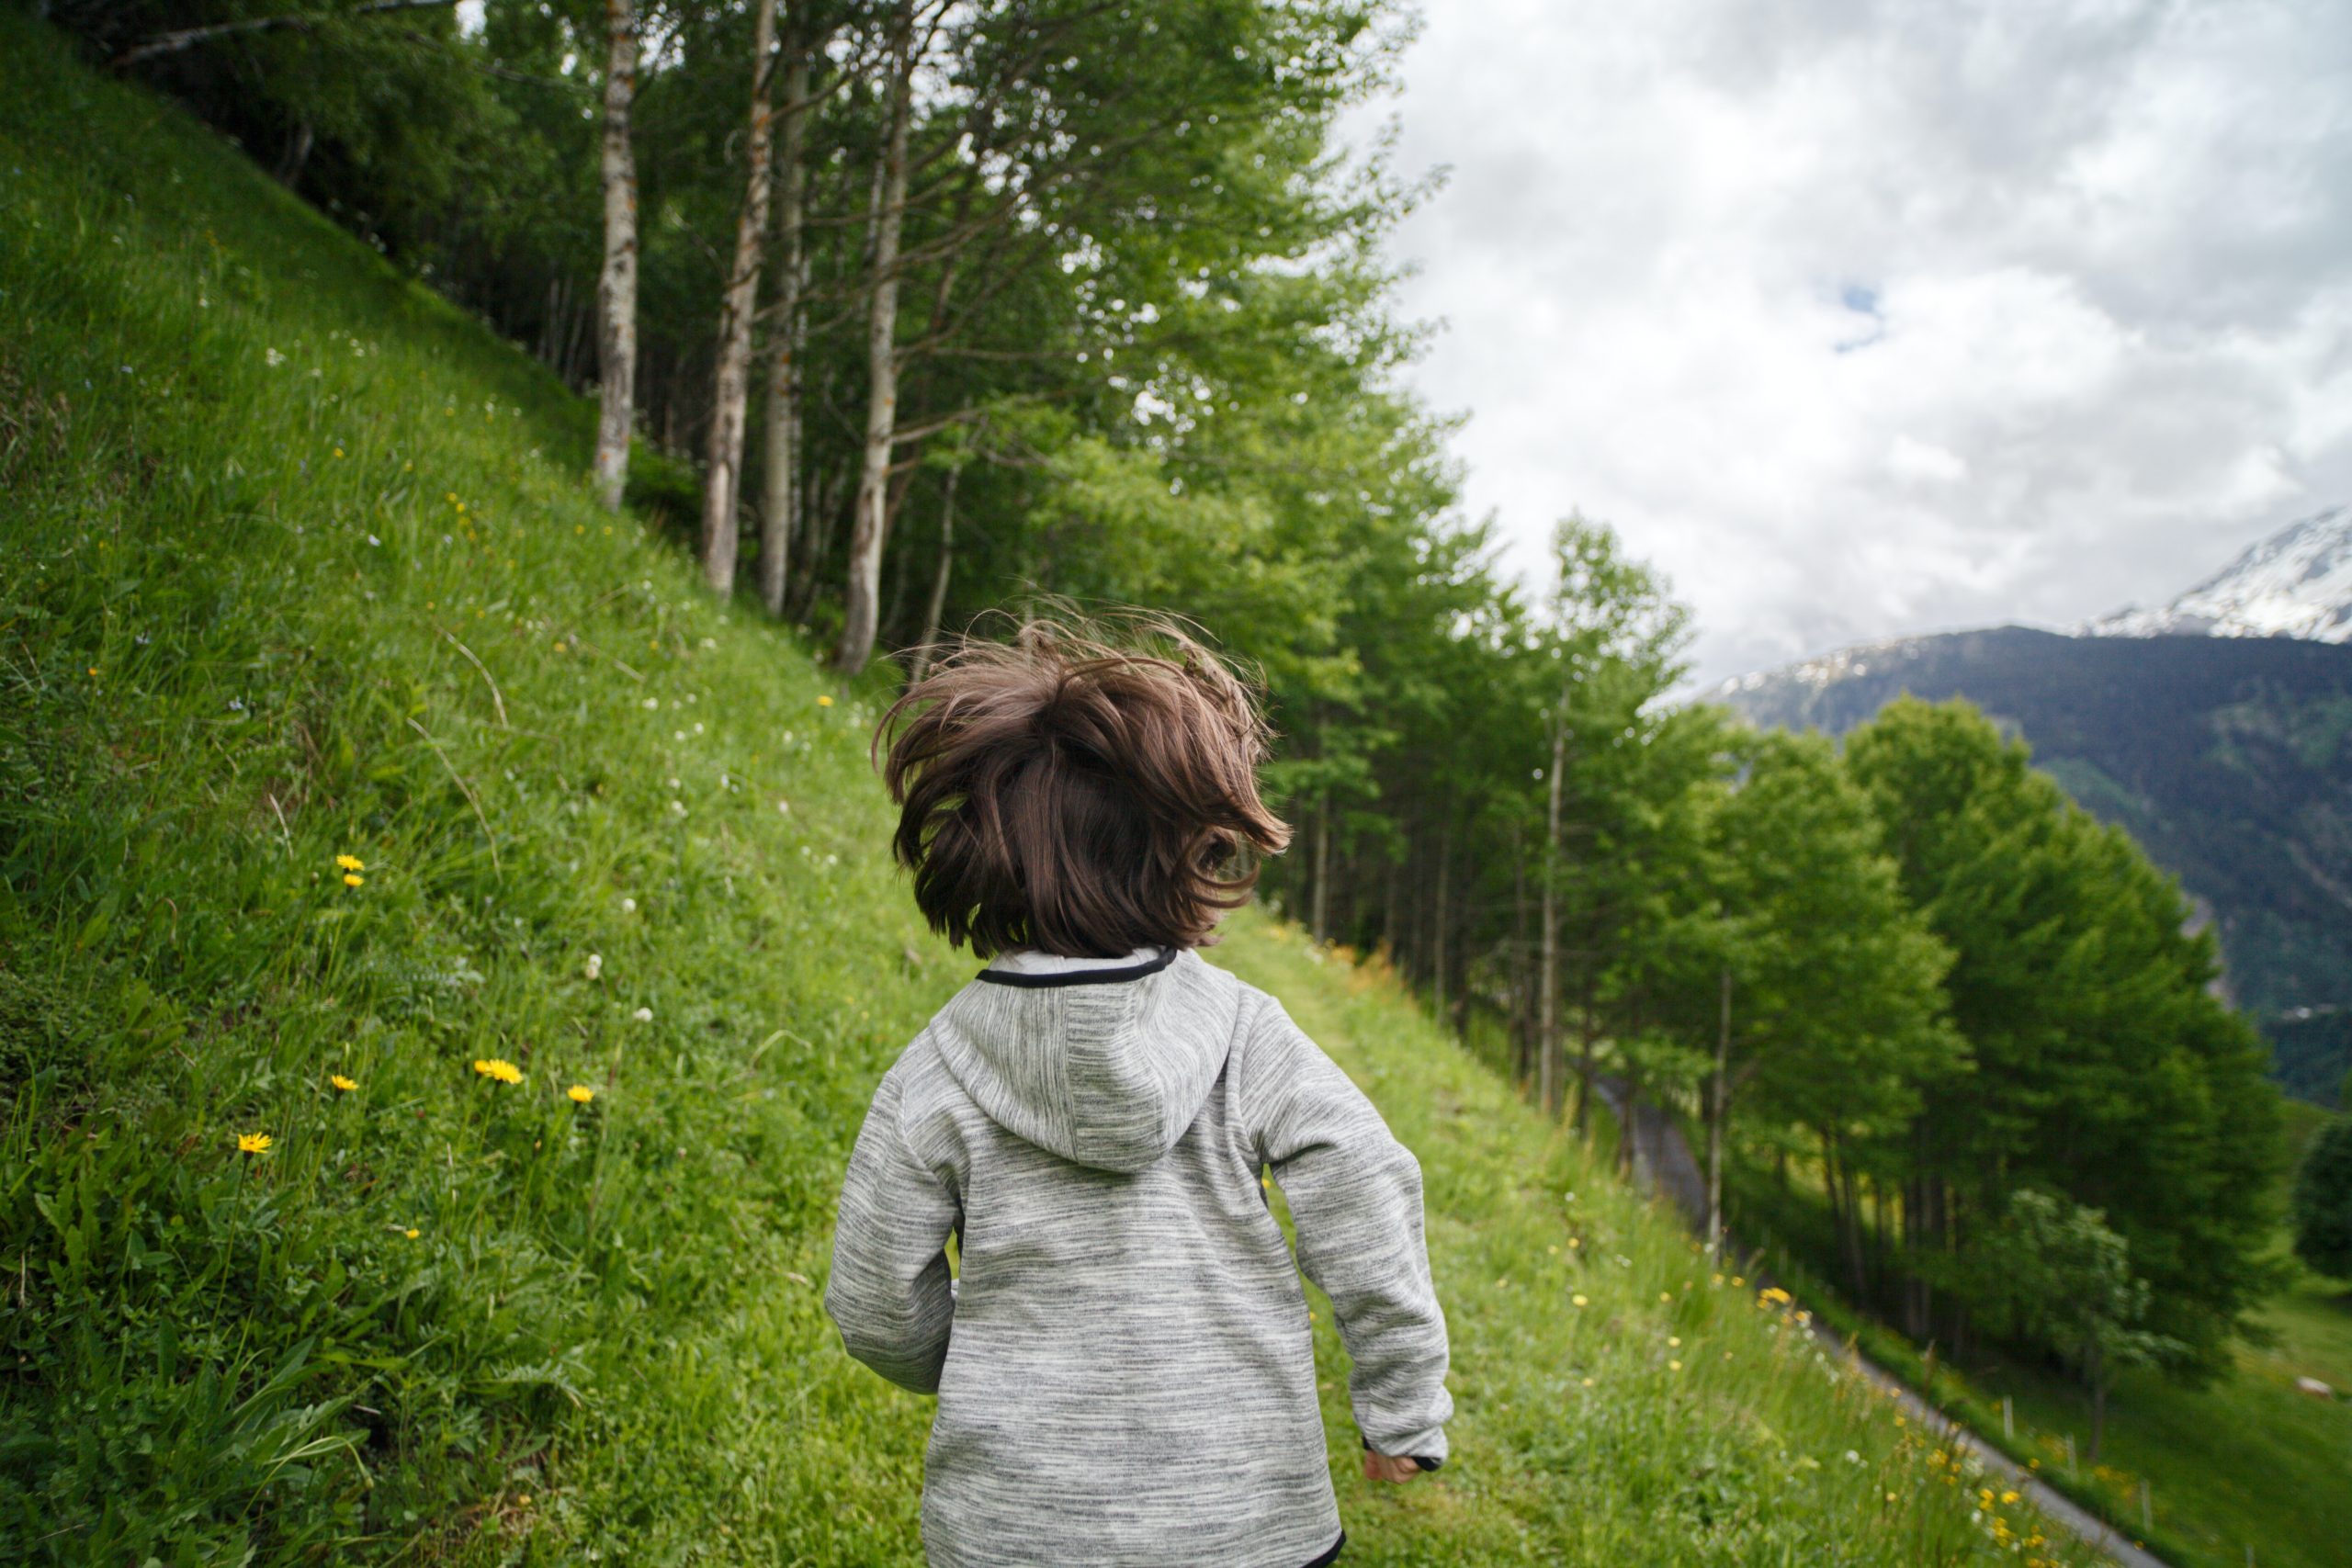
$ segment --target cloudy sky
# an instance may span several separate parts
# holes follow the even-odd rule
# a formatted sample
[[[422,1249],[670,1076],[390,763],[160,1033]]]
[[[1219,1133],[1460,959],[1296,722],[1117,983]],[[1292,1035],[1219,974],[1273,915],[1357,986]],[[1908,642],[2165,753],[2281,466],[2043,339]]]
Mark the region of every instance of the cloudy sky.
[[[1537,564],[1551,521],[1573,508],[1612,522],[1697,613],[1694,680],[1708,681],[1871,638],[2009,621],[2061,627],[2130,602],[2162,602],[2281,524],[2352,496],[2352,3],[2143,4],[2136,0],[1426,0],[1424,28],[1403,61],[1403,91],[1371,116],[1396,121],[1400,167],[1451,175],[1396,237],[1407,312],[1445,324],[1413,379],[1433,405],[1471,416],[1459,440],[1472,511],[1498,514],[1522,570]]]

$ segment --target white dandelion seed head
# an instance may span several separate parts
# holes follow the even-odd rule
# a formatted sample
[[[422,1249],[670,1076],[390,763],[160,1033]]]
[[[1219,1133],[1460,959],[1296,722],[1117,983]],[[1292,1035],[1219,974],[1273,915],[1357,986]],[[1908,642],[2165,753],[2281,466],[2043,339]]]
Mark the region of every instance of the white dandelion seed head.
[[[592,953],[586,959],[583,969],[585,978],[592,981],[599,979],[601,975],[602,959],[600,954]]]
[[[635,1021],[641,1022],[648,1022],[651,1021],[653,1015],[650,1008],[641,1006],[634,1010],[632,1017]]]
[[[649,697],[643,699],[642,707],[649,711],[658,710],[660,706],[660,700],[656,697]]]
[[[636,899],[629,897],[624,897],[620,902],[620,908],[624,913],[635,913],[637,907]]]

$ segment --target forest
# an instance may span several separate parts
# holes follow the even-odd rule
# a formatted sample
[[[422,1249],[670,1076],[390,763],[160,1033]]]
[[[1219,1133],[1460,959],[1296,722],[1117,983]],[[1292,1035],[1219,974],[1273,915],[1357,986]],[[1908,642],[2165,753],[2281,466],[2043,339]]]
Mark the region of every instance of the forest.
[[[2118,1368],[2144,1365],[2193,1384],[2220,1375],[2281,1267],[2269,1252],[2287,1157],[2267,1045],[2215,992],[2219,952],[2178,889],[2119,829],[2100,826],[1965,702],[1895,701],[1842,740],[1747,728],[1721,707],[1678,700],[1690,626],[1671,588],[1605,520],[1563,514],[1539,582],[1501,568],[1495,521],[1464,514],[1447,413],[1418,402],[1400,376],[1432,326],[1401,318],[1382,243],[1429,178],[1340,131],[1386,91],[1413,18],[1386,0],[733,0],[452,5],[414,0],[289,14],[285,0],[49,0],[90,63],[178,101],[386,261],[533,355],[600,415],[580,476],[604,509],[652,517],[721,613],[805,641],[842,680],[919,676],[938,640],[1019,611],[1174,610],[1263,680],[1279,740],[1268,799],[1298,829],[1292,852],[1262,867],[1262,896],[1328,950],[1380,957],[1461,1040],[1581,1143],[1605,1145],[1601,1087],[1665,1107],[1689,1127],[1709,1185],[1704,1246],[1726,1247],[1726,1187],[1821,1204],[1840,1287],[1920,1342],[1996,1342],[2064,1370],[2100,1411]]]

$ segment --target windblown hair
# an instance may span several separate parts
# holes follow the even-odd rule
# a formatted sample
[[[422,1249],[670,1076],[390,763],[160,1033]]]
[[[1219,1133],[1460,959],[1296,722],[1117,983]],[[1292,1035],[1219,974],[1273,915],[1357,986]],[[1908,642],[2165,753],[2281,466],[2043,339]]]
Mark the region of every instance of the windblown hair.
[[[878,726],[874,743],[892,800],[903,808],[892,848],[913,875],[915,900],[932,927],[984,959],[1024,946],[1068,956],[1120,956],[1144,945],[1206,946],[1221,911],[1246,903],[1258,876],[1249,852],[1279,853],[1292,831],[1261,802],[1256,773],[1271,736],[1255,691],[1212,652],[1164,618],[1136,618],[1118,643],[1091,626],[1029,619],[1005,643],[967,637],[899,698]]]

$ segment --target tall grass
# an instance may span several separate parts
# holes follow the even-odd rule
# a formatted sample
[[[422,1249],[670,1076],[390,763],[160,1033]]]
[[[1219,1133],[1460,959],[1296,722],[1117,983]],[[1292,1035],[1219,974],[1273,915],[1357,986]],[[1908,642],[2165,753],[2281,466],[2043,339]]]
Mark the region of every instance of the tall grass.
[[[38,1562],[587,1562],[865,1564],[913,1561],[925,1403],[887,1389],[841,1355],[819,1306],[834,1183],[878,1072],[971,967],[924,934],[884,859],[886,812],[863,755],[880,690],[826,678],[795,638],[709,600],[657,528],[590,504],[587,412],[538,369],[261,178],[237,153],[165,107],[81,69],[37,22],[0,9],[0,1559]],[[1949,1563],[2049,1555],[2003,1546],[2033,1526],[1998,1500],[1984,1509],[1863,1391],[1516,1103],[1379,973],[1310,953],[1287,928],[1245,916],[1219,957],[1274,987],[1371,1088],[1430,1168],[1433,1249],[1457,1344],[1458,1460],[1436,1479],[1372,1495],[1335,1403],[1333,1452],[1359,1562]],[[1324,1311],[1325,1379],[1342,1385]]]

